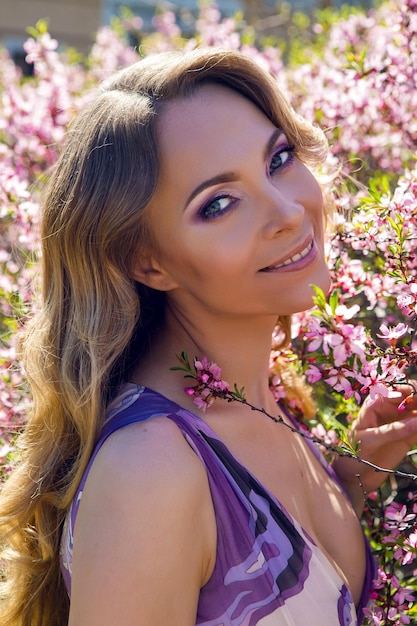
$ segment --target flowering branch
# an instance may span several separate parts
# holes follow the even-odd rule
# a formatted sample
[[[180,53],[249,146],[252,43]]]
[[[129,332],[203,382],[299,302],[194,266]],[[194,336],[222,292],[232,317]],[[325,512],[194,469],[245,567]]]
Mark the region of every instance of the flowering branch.
[[[72,115],[83,108],[98,80],[140,59],[137,49],[127,42],[138,41],[142,53],[209,45],[242,51],[261,64],[289,95],[293,109],[326,130],[332,151],[322,173],[331,183],[329,193],[337,208],[331,219],[335,226],[327,251],[335,291],[316,313],[294,317],[293,346],[306,378],[314,384],[319,423],[312,431],[331,443],[340,429],[340,441],[351,451],[348,434],[333,423],[330,413],[349,423],[366,394],[383,395],[398,382],[412,383],[403,372],[416,373],[417,269],[417,169],[415,160],[417,93],[417,0],[386,0],[366,15],[362,10],[318,13],[309,30],[282,14],[296,36],[263,47],[256,44],[263,36],[246,28],[244,19],[227,18],[212,4],[205,5],[195,23],[195,37],[182,36],[177,9],[162,12],[154,21],[155,33],[143,32],[141,18],[123,11],[121,19],[99,30],[88,58],[63,50],[47,31],[46,23],[38,22],[24,48],[33,76],[24,76],[6,52],[0,49],[0,482],[12,469],[15,431],[23,427],[31,404],[12,338],[32,301],[31,282],[38,269],[33,260],[38,248],[39,195]],[[417,588],[410,565],[415,555],[407,543],[404,559],[401,550],[407,536],[416,551],[416,531],[401,529],[399,537],[386,544],[385,516],[392,511],[393,485],[397,476],[391,473],[384,502],[369,530],[374,553],[381,555],[382,567],[378,591],[369,621],[375,626],[417,623],[417,607],[409,607],[409,591],[397,583],[402,574]],[[221,393],[221,373],[201,361],[200,381],[192,364],[188,393],[203,411],[216,399],[210,387]],[[275,399],[293,408],[297,398],[291,397],[274,369],[271,382]],[[395,491],[401,507],[405,504],[409,516],[416,505],[408,489]],[[288,350],[277,350],[272,357],[296,367]],[[413,398],[414,391],[404,400],[403,409]],[[234,389],[231,393],[243,396],[243,390]],[[416,468],[410,461],[405,467]]]
[[[375,493],[367,494],[363,487],[360,474],[356,474],[364,495],[365,507],[363,518],[372,547],[379,559],[378,576],[374,583],[372,594],[372,603],[363,610],[369,625],[380,626],[391,624],[409,624],[410,607],[414,599],[414,589],[405,585],[397,575],[396,568],[410,565],[417,557],[417,497],[410,492],[407,504],[390,503],[386,506],[381,496],[379,516],[370,502],[375,498]],[[388,473],[392,478],[404,478],[416,482],[417,476],[412,473],[382,468],[364,459],[359,456],[359,443],[352,441],[352,433],[340,428],[341,445],[331,444],[307,431],[303,431],[294,427],[282,418],[272,415],[262,407],[256,407],[245,398],[244,388],[238,388],[235,383],[232,391],[228,382],[222,380],[222,370],[216,363],[210,362],[205,357],[200,360],[194,357],[192,365],[185,349],[180,355],[176,355],[179,365],[170,369],[184,372],[184,377],[193,380],[196,384],[185,387],[185,392],[193,398],[193,402],[204,412],[213,404],[216,397],[230,402],[236,401],[247,406],[252,410],[260,412],[276,423],[282,424],[292,432],[321,446],[332,453],[354,459],[378,472]]]
[[[232,391],[229,384],[221,378],[222,370],[216,363],[208,361],[204,356],[200,361],[195,357],[191,366],[186,350],[183,350],[180,355],[176,354],[177,359],[181,365],[170,368],[171,370],[184,372],[186,378],[194,380],[196,384],[185,388],[185,393],[193,398],[194,404],[204,412],[213,404],[216,398],[222,399],[228,402],[238,402],[247,406],[253,411],[260,412],[276,423],[283,425],[292,432],[323,447],[329,452],[355,460],[371,468],[377,472],[381,472],[417,481],[417,474],[388,469],[378,466],[358,455],[360,443],[354,442],[348,432],[341,428],[339,435],[341,445],[331,444],[307,431],[302,431],[288,423],[281,417],[277,417],[272,415],[262,407],[258,407],[249,402],[245,397],[243,387],[239,389],[235,383]]]

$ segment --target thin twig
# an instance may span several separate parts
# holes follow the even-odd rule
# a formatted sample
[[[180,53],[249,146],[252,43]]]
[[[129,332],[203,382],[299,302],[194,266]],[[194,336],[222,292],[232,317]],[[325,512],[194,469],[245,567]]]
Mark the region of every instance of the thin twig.
[[[283,424],[292,432],[299,435],[305,439],[322,446],[328,451],[332,452],[344,457],[355,460],[373,469],[375,472],[386,473],[414,481],[417,481],[417,475],[410,473],[381,467],[367,460],[362,458],[354,453],[334,446],[311,434],[301,431],[285,421],[282,417],[276,417],[272,415],[264,409],[251,404],[246,398],[237,396],[232,391],[224,392],[215,391],[208,387],[213,394],[230,402],[236,401],[247,406],[252,410],[263,414],[276,423]]]

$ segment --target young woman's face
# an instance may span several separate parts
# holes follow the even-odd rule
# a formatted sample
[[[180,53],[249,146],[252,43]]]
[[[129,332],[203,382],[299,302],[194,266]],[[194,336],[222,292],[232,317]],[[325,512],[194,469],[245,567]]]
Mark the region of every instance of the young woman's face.
[[[275,126],[256,106],[236,92],[218,85],[205,85],[191,98],[177,101],[169,106],[160,117],[157,128],[160,151],[161,170],[157,189],[149,207],[149,224],[157,249],[147,273],[148,285],[166,290],[172,302],[192,313],[204,310],[217,316],[286,315],[312,307],[312,284],[327,290],[329,286],[329,275],[323,251],[323,199],[318,183],[307,168],[296,158],[283,131]]]

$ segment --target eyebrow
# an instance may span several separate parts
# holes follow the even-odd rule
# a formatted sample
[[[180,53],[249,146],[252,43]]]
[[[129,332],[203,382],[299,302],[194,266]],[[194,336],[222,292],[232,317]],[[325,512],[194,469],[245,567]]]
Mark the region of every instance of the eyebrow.
[[[196,196],[206,189],[218,184],[221,184],[235,181],[238,177],[235,172],[225,172],[204,181],[193,190],[189,196],[185,204],[186,208]],[[283,130],[279,128],[276,128],[271,135],[266,145],[264,152],[264,160],[267,159],[275,144],[279,137],[283,134]]]

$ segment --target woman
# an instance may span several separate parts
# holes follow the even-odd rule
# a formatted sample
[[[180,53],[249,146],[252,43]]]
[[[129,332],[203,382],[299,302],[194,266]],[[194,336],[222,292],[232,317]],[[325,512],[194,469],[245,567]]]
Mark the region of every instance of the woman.
[[[34,410],[22,440],[22,460],[4,489],[1,522],[3,536],[16,553],[9,560],[10,599],[5,603],[3,624],[92,626],[123,625],[327,625],[360,623],[374,572],[358,519],[363,498],[354,463],[336,462],[339,479],[306,441],[289,429],[240,404],[217,400],[206,413],[197,417],[191,395],[184,394],[184,377],[172,368],[183,349],[221,365],[225,380],[244,387],[247,400],[294,427],[293,418],[276,404],[268,385],[269,352],[276,319],[287,331],[290,315],[312,306],[312,284],[328,290],[329,278],[323,251],[323,198],[310,169],[325,159],[327,144],[322,132],[294,114],[272,80],[254,62],[237,53],[210,49],[151,56],[115,76],[75,121],[45,197],[42,226],[43,297],[41,307],[27,331],[24,346],[26,372],[33,388]],[[365,406],[356,426],[364,457],[394,465],[417,438],[417,423],[410,410],[397,422],[396,400]],[[372,490],[383,478],[360,467],[363,488]]]

